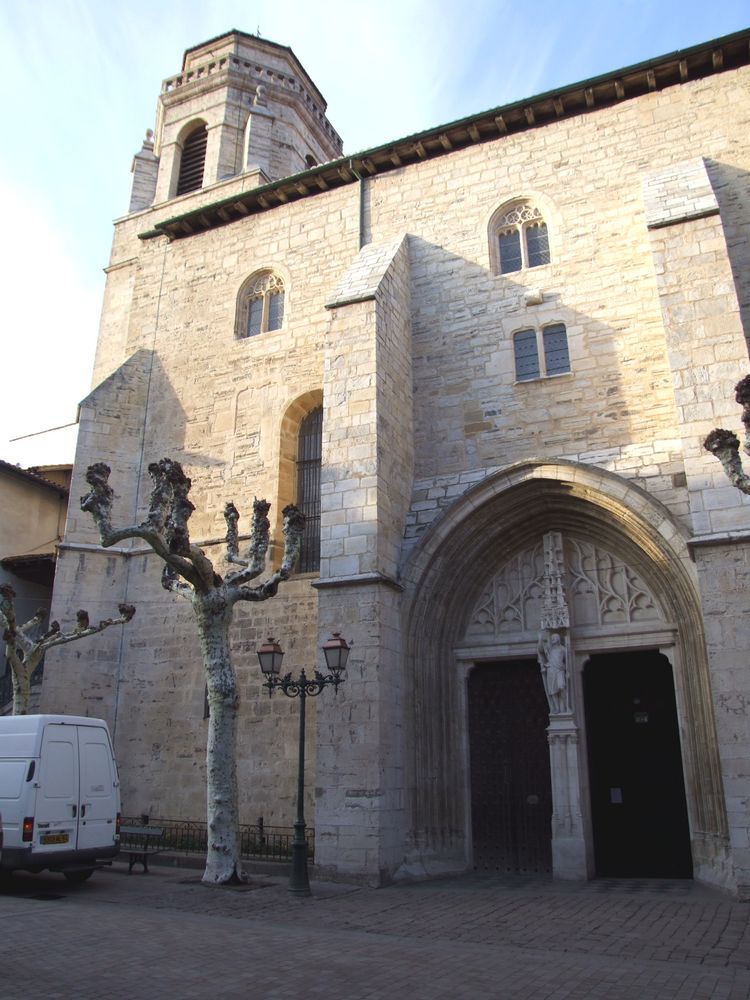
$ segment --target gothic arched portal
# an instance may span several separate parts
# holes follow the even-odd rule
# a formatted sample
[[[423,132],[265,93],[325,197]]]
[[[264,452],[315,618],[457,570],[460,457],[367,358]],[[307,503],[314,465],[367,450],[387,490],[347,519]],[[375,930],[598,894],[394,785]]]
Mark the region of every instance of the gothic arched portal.
[[[404,628],[407,688],[412,694],[407,716],[411,754],[408,779],[412,848],[426,868],[465,867],[472,863],[472,803],[467,692],[467,680],[473,669],[523,660],[535,662],[544,585],[544,541],[552,532],[559,541],[570,612],[570,713],[553,717],[548,731],[554,810],[552,825],[552,864],[557,877],[582,878],[595,874],[583,704],[583,670],[592,655],[650,650],[667,657],[673,669],[694,874],[708,881],[721,882],[727,855],[727,828],[700,606],[685,532],[665,507],[637,486],[595,467],[558,462],[520,465],[486,479],[454,503],[426,532],[405,566]]]

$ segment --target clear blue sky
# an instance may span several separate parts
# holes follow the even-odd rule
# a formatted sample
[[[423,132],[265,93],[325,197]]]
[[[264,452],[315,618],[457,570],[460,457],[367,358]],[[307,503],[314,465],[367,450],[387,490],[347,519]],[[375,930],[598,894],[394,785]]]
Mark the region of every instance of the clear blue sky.
[[[62,451],[40,452],[33,441],[11,445],[10,438],[74,420],[77,403],[88,390],[113,219],[125,213],[129,198],[131,161],[147,128],[153,127],[161,80],[179,70],[184,49],[236,27],[291,46],[328,101],[328,116],[351,152],[742,29],[750,25],[748,0],[528,0],[524,3],[486,0],[385,0],[364,4],[329,0],[324,5],[290,0],[0,0],[0,56],[6,93],[0,179],[5,235],[1,273],[3,310],[0,458],[23,464],[72,458],[69,442],[57,445]]]

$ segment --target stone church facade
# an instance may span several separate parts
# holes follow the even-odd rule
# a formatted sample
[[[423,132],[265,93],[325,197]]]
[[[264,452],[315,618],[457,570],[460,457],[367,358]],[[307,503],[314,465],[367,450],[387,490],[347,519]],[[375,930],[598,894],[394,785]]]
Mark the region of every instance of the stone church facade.
[[[352,644],[346,683],[317,699],[308,733],[308,811],[320,871],[373,882],[467,870],[550,872],[557,878],[691,876],[747,897],[750,892],[750,624],[750,508],[700,442],[712,428],[740,423],[732,387],[747,372],[750,323],[750,31],[734,35],[349,156],[326,116],[326,103],[290,49],[238,31],[186,51],[181,72],[163,82],[156,127],[134,159],[130,212],[116,222],[91,394],[83,401],[71,497],[83,495],[85,467],[100,459],[111,465],[117,524],[143,519],[149,494],[148,463],[167,455],[180,461],[193,481],[191,537],[220,561],[224,503],[234,500],[247,533],[253,496],[272,501],[273,559],[280,559],[280,511],[292,500],[306,505],[309,529],[299,570],[271,601],[236,612],[233,649],[241,687],[239,779],[242,821],[290,824],[294,812],[297,704],[263,691],[254,649],[270,635],[286,649],[285,669],[321,667],[319,648],[335,628]],[[94,526],[72,503],[59,556],[54,609],[59,618],[82,606],[105,617],[122,600],[138,605],[134,623],[83,648],[61,647],[45,670],[43,709],[104,716],[114,730],[126,813],[190,819],[204,816],[204,679],[190,611],[160,587],[160,561],[138,543],[100,550]]]

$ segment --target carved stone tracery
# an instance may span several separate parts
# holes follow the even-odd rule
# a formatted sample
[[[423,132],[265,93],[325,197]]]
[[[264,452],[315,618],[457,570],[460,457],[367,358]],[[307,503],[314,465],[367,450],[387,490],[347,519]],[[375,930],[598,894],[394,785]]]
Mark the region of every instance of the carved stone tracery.
[[[511,558],[489,582],[470,616],[467,637],[491,636],[506,639],[513,633],[537,633],[540,628],[566,628],[563,604],[568,615],[568,625],[574,629],[578,626],[636,625],[641,623],[662,621],[663,617],[653,595],[638,573],[618,556],[594,542],[571,536],[549,533],[547,546],[538,542]]]

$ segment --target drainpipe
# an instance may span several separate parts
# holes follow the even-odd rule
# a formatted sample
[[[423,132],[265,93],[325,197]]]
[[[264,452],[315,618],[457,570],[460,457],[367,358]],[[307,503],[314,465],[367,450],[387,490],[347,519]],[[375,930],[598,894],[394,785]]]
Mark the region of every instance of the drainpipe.
[[[362,249],[364,242],[365,215],[365,177],[360,174],[354,165],[354,161],[350,158],[349,163],[349,168],[359,182],[359,249]]]

